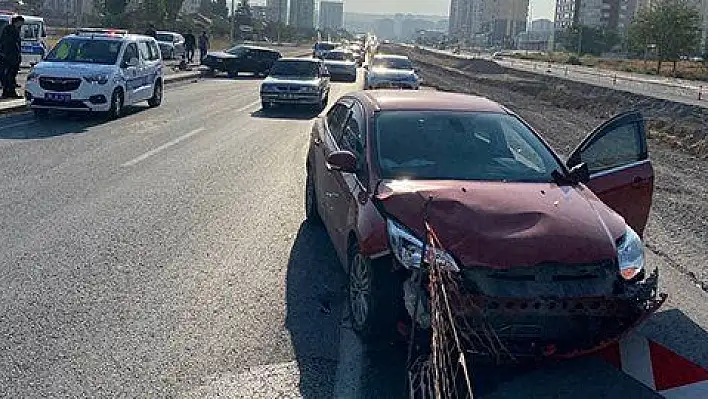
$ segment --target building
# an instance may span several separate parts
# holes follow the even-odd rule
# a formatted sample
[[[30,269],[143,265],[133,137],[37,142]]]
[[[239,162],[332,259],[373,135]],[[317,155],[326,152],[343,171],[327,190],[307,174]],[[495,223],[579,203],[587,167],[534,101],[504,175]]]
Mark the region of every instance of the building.
[[[266,5],[267,10],[266,15],[267,20],[271,22],[280,22],[284,24],[288,24],[288,0],[267,0]]]
[[[450,16],[448,28],[451,37],[463,42],[474,43],[480,43],[480,38],[487,37],[481,41],[486,41],[488,45],[503,46],[508,47],[513,46],[515,37],[520,33],[526,30],[526,23],[528,16],[528,8],[529,0],[451,0]]]
[[[374,20],[374,31],[377,37],[381,39],[395,39],[396,36],[395,31],[395,23],[394,19],[388,18],[381,19]]]
[[[180,9],[180,14],[183,15],[193,15],[199,13],[201,4],[201,0],[184,0]]]
[[[294,26],[298,28],[311,29],[315,28],[314,19],[315,10],[314,5],[314,0],[290,0],[289,19],[289,25]]]
[[[554,22],[550,20],[546,19],[537,19],[532,21],[529,31],[536,32],[550,32],[554,30]]]
[[[339,1],[321,1],[319,13],[319,29],[335,30],[334,31],[342,29],[344,25],[343,16],[343,2]]]
[[[588,26],[616,31],[621,33],[626,32],[637,9],[638,4],[638,0],[556,0],[555,30],[563,30],[576,25]]]
[[[490,35],[490,40],[492,45],[500,45],[504,47],[509,47],[513,46],[515,37],[520,33],[526,31],[526,28],[528,16],[529,0],[496,0],[487,8],[486,19],[485,23],[490,23],[491,30]]]

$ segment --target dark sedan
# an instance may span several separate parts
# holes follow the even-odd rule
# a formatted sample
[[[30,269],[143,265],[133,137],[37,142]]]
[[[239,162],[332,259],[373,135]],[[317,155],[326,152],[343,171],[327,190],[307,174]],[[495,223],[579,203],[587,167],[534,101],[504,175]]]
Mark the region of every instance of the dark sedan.
[[[257,76],[267,76],[272,66],[277,60],[281,58],[281,54],[277,51],[272,49],[254,46],[244,45],[239,45],[227,50],[218,52],[209,52],[201,63],[213,73],[220,72],[226,72],[230,77],[234,77],[243,72],[255,74]]]
[[[663,298],[656,293],[658,274],[647,272],[642,238],[651,205],[654,174],[648,157],[644,119],[634,111],[617,116],[592,132],[564,162],[528,124],[503,106],[480,97],[429,91],[408,92],[384,90],[359,92],[343,97],[313,125],[307,159],[306,212],[308,221],[323,222],[349,278],[349,302],[354,330],[368,340],[398,323],[428,331],[431,321],[428,273],[432,266],[449,274],[461,289],[452,309],[460,317],[485,321],[474,325],[489,326],[515,356],[569,356],[594,351],[633,328],[661,305]]]

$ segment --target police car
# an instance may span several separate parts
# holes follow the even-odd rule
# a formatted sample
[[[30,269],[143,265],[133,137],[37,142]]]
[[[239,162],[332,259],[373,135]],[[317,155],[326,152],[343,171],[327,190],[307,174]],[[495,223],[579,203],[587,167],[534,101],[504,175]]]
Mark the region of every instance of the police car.
[[[25,94],[27,105],[39,116],[43,116],[50,110],[57,110],[77,112],[99,112],[106,113],[112,118],[121,117],[125,106],[145,101],[152,107],[161,105],[163,93],[163,67],[159,46],[154,38],[140,35],[134,35],[122,30],[100,29],[80,29],[75,34],[64,37],[28,75]]]

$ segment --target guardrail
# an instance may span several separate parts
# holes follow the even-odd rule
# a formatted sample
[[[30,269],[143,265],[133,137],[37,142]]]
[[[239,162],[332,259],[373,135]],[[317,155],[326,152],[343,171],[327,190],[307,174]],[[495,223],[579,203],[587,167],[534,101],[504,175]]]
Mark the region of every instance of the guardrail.
[[[686,81],[680,81],[672,82],[665,78],[656,79],[632,76],[626,73],[594,69],[594,68],[553,63],[522,60],[511,58],[496,61],[503,65],[514,69],[559,76],[572,80],[578,80],[582,82],[644,94],[653,94],[657,96],[667,95],[705,103],[702,106],[708,106],[708,92],[708,82],[704,85],[690,83]]]

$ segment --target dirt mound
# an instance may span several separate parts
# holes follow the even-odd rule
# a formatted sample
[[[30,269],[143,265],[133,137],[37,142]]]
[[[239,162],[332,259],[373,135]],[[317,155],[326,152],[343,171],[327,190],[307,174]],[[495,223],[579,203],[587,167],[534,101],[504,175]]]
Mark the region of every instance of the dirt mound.
[[[481,59],[471,59],[469,60],[463,60],[459,61],[455,68],[467,72],[485,74],[491,75],[496,74],[505,74],[506,72],[505,68],[493,61]]]

